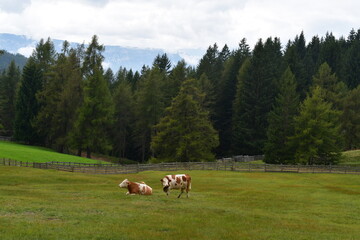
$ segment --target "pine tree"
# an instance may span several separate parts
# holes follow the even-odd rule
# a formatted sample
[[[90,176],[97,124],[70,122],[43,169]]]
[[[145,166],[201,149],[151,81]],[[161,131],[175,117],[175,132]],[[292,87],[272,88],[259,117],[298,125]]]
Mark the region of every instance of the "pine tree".
[[[115,79],[113,71],[112,72],[111,68],[108,68],[105,72],[104,76],[105,80],[107,83],[109,88],[113,87],[112,86],[115,81]]]
[[[219,52],[216,42],[213,46],[209,46],[206,53],[202,58],[199,63],[197,67],[197,80],[204,74],[205,74],[209,81],[212,88],[209,92],[205,92],[207,97],[214,100],[214,104],[209,106],[210,116],[213,123],[217,121],[216,117],[218,116],[216,107],[218,100],[219,95],[217,91],[220,85],[221,77],[224,65],[224,61],[226,60],[228,55],[226,49],[227,48],[223,49],[222,53]],[[213,91],[212,89],[217,90]],[[213,96],[209,95],[213,94]]]
[[[106,81],[103,75],[102,60],[105,58],[101,55],[104,50],[104,46],[99,45],[97,36],[95,35],[85,52],[85,55],[83,67],[83,71],[85,75],[84,96],[83,105],[79,108],[78,115],[75,125],[75,130],[72,134],[73,142],[78,142],[77,146],[87,150],[87,158],[91,158],[91,152],[94,151],[104,152],[109,151],[111,147],[109,143],[108,132],[111,125],[113,110],[113,105],[109,89]]]
[[[336,164],[340,158],[341,152],[342,136],[340,133],[340,124],[339,120],[340,114],[338,111],[332,109],[332,105],[324,100],[324,95],[323,90],[319,87],[314,87],[310,95],[309,95],[300,106],[300,112],[299,116],[295,117],[295,135],[291,138],[292,144],[296,147],[295,158],[298,163],[305,164]]]
[[[172,69],[169,75],[170,76],[165,79],[164,89],[163,90],[165,94],[165,106],[169,106],[172,100],[178,93],[181,85],[185,80],[187,76],[186,75],[186,64],[184,60],[178,62],[176,66]]]
[[[1,135],[9,136],[13,136],[13,124],[15,117],[15,110],[16,92],[21,75],[19,68],[16,66],[14,61],[12,61],[9,66],[4,75],[1,76],[0,81],[0,114],[1,118],[0,121],[3,125],[3,129],[1,131]]]
[[[352,89],[357,87],[360,83],[360,28],[357,33],[353,32],[349,37],[349,41],[348,41],[350,46],[346,53],[346,55],[344,61],[344,67],[345,71],[344,76],[344,80],[349,88]]]
[[[84,88],[84,98],[83,105],[79,108],[78,118],[75,124],[76,130],[81,134],[82,142],[82,148],[87,150],[87,158],[90,158],[93,151],[104,152],[109,151],[111,148],[108,137],[108,131],[111,125],[113,110],[113,106],[111,96],[105,80],[100,70],[93,72],[93,75],[86,80]]]
[[[335,73],[340,74],[342,71],[342,62],[341,64],[342,58],[342,50],[341,46],[340,41],[336,39],[332,33],[327,33],[324,40],[323,38],[320,46],[319,61],[320,64],[327,62],[330,67]]]
[[[160,71],[166,74],[170,74],[171,62],[166,53],[165,53],[162,55],[158,54],[154,60],[153,65],[153,67],[156,67],[160,69]]]
[[[200,77],[199,82],[199,87],[200,91],[204,93],[205,96],[203,101],[203,105],[206,110],[210,112],[209,113],[210,119],[214,119],[214,116],[211,115],[215,113],[210,111],[210,110],[215,108],[215,100],[216,102],[215,93],[215,89],[212,83],[208,78],[204,72]]]
[[[270,111],[273,104],[276,92],[274,84],[277,78],[279,79],[283,71],[283,63],[281,49],[281,45],[278,39],[274,39],[268,38],[264,45],[261,39],[255,46],[250,62],[245,63],[249,65],[245,68],[241,67],[241,79],[237,80],[241,82],[241,89],[237,94],[236,100],[237,102],[234,106],[234,126],[233,154],[247,154],[254,155],[263,153],[264,144],[266,140],[266,130],[268,125],[267,116]]]
[[[305,58],[307,52],[305,39],[303,31],[299,36],[296,36],[294,42],[289,42],[286,48],[285,55],[284,54],[285,59],[291,70],[294,74],[298,85],[297,91],[299,92],[302,99],[306,98],[306,92],[307,92],[311,82],[311,78],[307,73],[306,62]]]
[[[360,148],[360,84],[358,87],[350,91],[346,97],[344,101],[344,105],[342,117],[342,129],[344,130],[345,142],[345,148],[349,150],[358,149]]]
[[[204,110],[201,104],[203,96],[196,87],[196,83],[194,79],[188,79],[182,85],[179,94],[174,99],[170,107],[166,111],[165,115],[155,127],[156,135],[153,136],[151,144],[151,148],[158,161],[178,161],[182,162],[197,161],[213,161],[215,158],[211,150],[218,145],[218,137],[208,118],[208,112]]]
[[[130,83],[122,82],[117,86],[117,88],[114,93],[113,100],[114,98],[114,115],[113,130],[111,134],[113,143],[113,151],[115,155],[121,158],[128,157],[130,153],[127,151],[132,148],[130,144],[132,141],[132,124],[134,121],[134,101]]]
[[[135,93],[136,101],[136,105],[135,114],[137,120],[135,124],[136,133],[135,132],[138,151],[140,156],[138,157],[139,161],[144,162],[149,158],[150,154],[150,144],[152,133],[153,135],[152,127],[157,124],[163,113],[165,107],[164,104],[164,94],[163,92],[165,79],[166,77],[164,72],[160,71],[161,70],[156,67],[147,72],[142,76],[144,77],[141,81],[139,85],[139,90]]]
[[[39,143],[40,138],[33,126],[34,121],[39,109],[39,105],[35,95],[41,90],[42,80],[42,73],[38,66],[35,62],[33,58],[31,57],[24,68],[20,85],[19,90],[17,95],[15,112],[14,135],[15,139],[29,144]]]
[[[233,104],[235,97],[237,80],[237,76],[240,68],[243,63],[250,55],[250,51],[245,39],[242,39],[239,45],[239,47],[232,55],[228,57],[224,65],[224,69],[219,87],[220,88],[216,90],[219,94],[218,100],[216,104],[216,112],[217,116],[213,119],[216,119],[215,124],[215,128],[219,131],[220,144],[217,150],[217,154],[222,156],[231,154],[231,144],[232,124]]]
[[[294,162],[294,156],[292,147],[288,138],[294,135],[294,116],[298,113],[299,97],[296,91],[296,84],[295,77],[288,67],[280,79],[278,86],[279,92],[277,96],[272,110],[269,114],[269,126],[267,130],[267,141],[265,145],[265,163],[284,164]]]
[[[314,87],[318,86],[322,88],[324,93],[324,100],[331,103],[335,109],[340,110],[342,110],[343,100],[347,92],[347,88],[344,82],[338,80],[337,75],[336,77],[335,73],[332,74],[330,66],[325,62],[320,66],[318,71],[313,78],[313,87]]]

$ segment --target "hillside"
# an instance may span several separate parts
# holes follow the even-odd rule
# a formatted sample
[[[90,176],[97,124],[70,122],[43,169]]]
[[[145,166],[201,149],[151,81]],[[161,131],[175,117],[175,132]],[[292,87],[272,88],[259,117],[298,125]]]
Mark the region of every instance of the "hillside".
[[[0,159],[5,158],[26,162],[48,162],[52,161],[65,162],[70,162],[93,163],[102,163],[102,161],[95,159],[90,159],[82,157],[71,155],[58,153],[51,149],[40,147],[25,145],[9,142],[4,141],[0,141]]]
[[[27,59],[26,57],[20,54],[13,54],[5,51],[5,53],[1,55],[0,56],[0,71],[2,71],[7,68],[8,68],[9,64],[14,60],[16,65],[21,69],[25,66]]]
[[[360,150],[354,150],[350,151],[346,151],[342,153],[342,157],[340,161],[340,164],[345,165],[359,165],[360,167]]]

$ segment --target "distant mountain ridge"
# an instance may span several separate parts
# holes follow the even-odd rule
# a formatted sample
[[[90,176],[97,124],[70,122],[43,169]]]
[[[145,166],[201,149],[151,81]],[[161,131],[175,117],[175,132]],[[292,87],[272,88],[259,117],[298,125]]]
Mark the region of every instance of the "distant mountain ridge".
[[[21,69],[24,67],[27,61],[27,58],[24,56],[20,54],[12,54],[6,51],[1,55],[0,56],[0,71],[2,71],[5,69],[7,69],[11,62],[12,61],[14,60],[16,65]]]
[[[138,48],[115,46],[109,46],[105,45],[105,50],[103,54],[105,58],[104,63],[105,68],[110,68],[116,73],[120,67],[124,67],[128,69],[141,70],[142,66],[145,65],[151,66],[155,57],[159,54],[164,54],[166,51],[159,49],[154,49]],[[0,49],[3,49],[12,54],[21,54],[27,57],[31,55],[32,52],[39,40],[35,40],[22,35],[18,35],[5,33],[0,33]],[[179,61],[183,59],[182,55],[186,58],[192,59],[193,62],[203,54],[203,51],[199,49],[191,49],[182,51],[182,54],[177,53],[166,53],[174,66]],[[63,40],[52,39],[52,40],[57,51],[61,51]],[[76,46],[78,43],[71,43],[72,46]]]

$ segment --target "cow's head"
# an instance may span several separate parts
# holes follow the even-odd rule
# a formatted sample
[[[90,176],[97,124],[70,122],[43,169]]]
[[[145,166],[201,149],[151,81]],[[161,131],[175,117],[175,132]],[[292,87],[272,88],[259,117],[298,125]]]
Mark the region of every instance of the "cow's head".
[[[119,186],[121,188],[127,188],[129,184],[129,180],[128,179],[124,179],[126,180],[122,180],[124,181],[120,183]]]
[[[166,177],[165,177],[159,181],[163,182],[162,183],[163,187],[163,191],[167,193],[169,191],[170,183],[169,179]]]

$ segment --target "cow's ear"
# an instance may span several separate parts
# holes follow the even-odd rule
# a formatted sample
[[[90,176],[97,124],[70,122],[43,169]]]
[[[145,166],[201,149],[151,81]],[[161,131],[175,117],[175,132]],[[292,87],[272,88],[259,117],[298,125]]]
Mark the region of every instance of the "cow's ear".
[[[163,182],[163,179],[159,180],[162,182]]]

